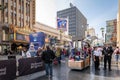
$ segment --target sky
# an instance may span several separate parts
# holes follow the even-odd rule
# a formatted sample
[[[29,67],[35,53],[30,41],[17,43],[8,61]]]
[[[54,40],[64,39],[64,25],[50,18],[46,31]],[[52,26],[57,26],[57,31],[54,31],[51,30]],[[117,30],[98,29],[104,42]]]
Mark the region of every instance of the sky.
[[[82,14],[86,17],[87,21],[87,22],[91,28],[92,27],[95,28],[96,34],[98,34],[100,38],[101,37],[101,33],[100,28],[103,27],[105,28],[106,26],[106,21],[109,20],[115,19],[117,18],[118,6],[118,0],[36,0],[36,21],[39,22],[43,23],[52,27],[56,28],[56,12],[60,10],[62,10],[68,8],[69,8],[69,4],[70,2],[79,9]]]

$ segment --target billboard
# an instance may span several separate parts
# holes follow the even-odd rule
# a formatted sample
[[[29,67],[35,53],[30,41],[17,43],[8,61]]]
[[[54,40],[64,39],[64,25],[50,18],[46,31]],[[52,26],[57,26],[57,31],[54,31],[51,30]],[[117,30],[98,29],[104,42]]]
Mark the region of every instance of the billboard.
[[[39,48],[37,47],[43,47],[45,44],[45,34],[42,32],[36,32],[38,33],[33,33],[29,35],[30,41],[30,43],[33,43],[36,50]]]
[[[60,30],[67,31],[68,21],[68,19],[66,18],[57,18],[57,29]]]

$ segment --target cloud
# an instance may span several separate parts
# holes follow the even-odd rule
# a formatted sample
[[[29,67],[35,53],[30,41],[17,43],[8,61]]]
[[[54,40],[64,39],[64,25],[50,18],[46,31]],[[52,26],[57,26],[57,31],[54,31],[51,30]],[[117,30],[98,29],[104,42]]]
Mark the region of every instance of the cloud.
[[[43,23],[52,27],[56,27],[55,23],[56,21],[55,22],[56,18],[56,7],[55,0],[36,0],[36,21]]]

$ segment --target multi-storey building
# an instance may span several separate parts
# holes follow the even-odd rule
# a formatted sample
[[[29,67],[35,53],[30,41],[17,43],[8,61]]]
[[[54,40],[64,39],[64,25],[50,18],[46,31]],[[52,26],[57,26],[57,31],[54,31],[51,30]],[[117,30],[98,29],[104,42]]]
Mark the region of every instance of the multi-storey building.
[[[111,45],[116,46],[117,38],[116,34],[117,35],[116,27],[117,29],[117,20],[115,19],[113,20],[106,21],[107,26],[106,27],[106,38],[105,42],[109,44],[113,44]]]
[[[117,46],[120,47],[120,0],[119,1],[118,11],[117,20]]]
[[[48,25],[42,24],[42,23],[36,22],[36,24],[33,26],[36,32],[44,32],[47,35],[45,36],[45,42],[46,42],[46,44],[48,44],[51,43],[52,41],[56,40],[56,42],[53,42],[54,44],[53,45],[56,45],[60,43],[60,39],[61,39],[64,45],[68,45],[70,41],[72,41],[71,39],[73,38],[70,36],[63,33],[61,34],[59,30],[56,29],[51,27],[51,26],[48,26]],[[60,38],[61,37],[61,38]]]
[[[0,22],[5,23],[11,24],[19,27],[23,27],[27,25],[30,27],[32,27],[32,23],[33,25],[35,22],[35,0],[0,0],[0,5],[5,7],[3,11],[2,9],[0,12],[1,17],[0,15]]]
[[[57,13],[57,17],[62,18],[68,18],[68,22],[69,20],[68,25],[68,34],[72,36],[72,40],[75,41],[80,41],[84,39],[85,37],[85,33],[87,26],[87,20],[84,15],[80,12],[78,8],[74,6],[71,7],[63,10],[58,11]]]
[[[91,36],[89,37],[94,36],[97,35],[95,33],[95,29],[94,28],[90,28],[86,30],[88,31],[85,32],[85,37]]]
[[[14,49],[14,46],[11,45],[19,45],[25,43],[29,42],[28,41],[28,34],[32,32],[32,25],[35,24],[35,1],[37,0],[0,0],[0,6],[1,4],[0,9],[0,31],[1,29],[0,34],[0,49],[3,50],[9,46],[10,48]]]

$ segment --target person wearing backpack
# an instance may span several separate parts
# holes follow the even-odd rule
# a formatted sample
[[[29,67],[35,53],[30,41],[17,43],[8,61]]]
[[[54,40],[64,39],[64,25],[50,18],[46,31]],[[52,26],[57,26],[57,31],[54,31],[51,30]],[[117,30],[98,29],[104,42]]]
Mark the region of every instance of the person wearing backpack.
[[[118,64],[119,57],[120,51],[119,47],[116,47],[115,51],[114,49],[114,52],[116,64]]]
[[[52,77],[53,75],[53,73],[52,64],[55,58],[55,53],[51,50],[49,46],[46,46],[46,50],[44,51],[43,52],[41,56],[42,60],[44,61],[45,65],[46,76]]]

